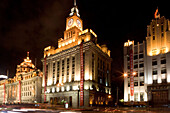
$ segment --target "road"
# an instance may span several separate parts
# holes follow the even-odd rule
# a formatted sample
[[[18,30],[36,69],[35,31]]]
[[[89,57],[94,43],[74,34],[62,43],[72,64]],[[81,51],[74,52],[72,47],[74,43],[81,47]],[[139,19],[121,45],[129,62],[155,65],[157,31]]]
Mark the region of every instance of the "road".
[[[28,108],[2,108],[4,109],[0,109],[0,113],[27,113],[25,112],[30,113],[161,113],[159,112],[164,113],[170,113],[170,109],[168,112],[168,109],[162,109],[161,111],[156,109],[152,110],[133,109],[130,108],[129,110],[129,108],[125,109],[117,109],[113,108],[101,109],[96,109],[89,111],[81,110],[75,109],[77,110],[54,110],[44,109]]]

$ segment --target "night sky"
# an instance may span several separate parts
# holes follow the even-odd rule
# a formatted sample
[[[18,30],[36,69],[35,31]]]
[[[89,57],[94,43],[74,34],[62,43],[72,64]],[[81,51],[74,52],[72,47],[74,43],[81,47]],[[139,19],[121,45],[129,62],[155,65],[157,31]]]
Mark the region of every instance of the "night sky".
[[[29,51],[30,53],[30,59],[34,62],[37,57],[37,67],[42,70],[42,65],[41,60],[43,57],[43,49],[50,45],[57,47],[57,39],[63,37],[65,28],[66,27],[65,22],[66,19],[69,15],[70,11],[73,6],[73,0],[0,0],[0,74],[6,74],[7,68],[11,78],[15,75],[16,66],[21,63],[26,56],[26,52]],[[102,0],[77,0],[77,5],[80,12],[79,13],[83,21],[83,25],[84,29],[88,28],[93,30],[98,36],[98,44],[107,44],[111,52],[111,56],[113,59],[113,64],[112,66],[114,74],[120,74],[120,72],[123,72],[123,43],[129,39],[141,42],[145,40],[146,34],[146,30],[147,26],[154,17],[154,13],[157,7],[158,7],[160,15],[169,18],[170,16],[170,11],[168,1],[162,0],[146,0],[126,1],[118,0],[120,1]]]

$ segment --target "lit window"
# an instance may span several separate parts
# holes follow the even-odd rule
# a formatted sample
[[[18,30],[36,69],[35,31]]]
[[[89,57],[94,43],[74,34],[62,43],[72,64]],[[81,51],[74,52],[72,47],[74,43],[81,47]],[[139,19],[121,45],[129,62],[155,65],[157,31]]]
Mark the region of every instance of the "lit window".
[[[157,75],[157,70],[154,70],[152,71],[153,75]]]
[[[161,74],[166,74],[166,68],[162,69],[161,70]]]
[[[100,84],[102,84],[102,79],[100,79]]]

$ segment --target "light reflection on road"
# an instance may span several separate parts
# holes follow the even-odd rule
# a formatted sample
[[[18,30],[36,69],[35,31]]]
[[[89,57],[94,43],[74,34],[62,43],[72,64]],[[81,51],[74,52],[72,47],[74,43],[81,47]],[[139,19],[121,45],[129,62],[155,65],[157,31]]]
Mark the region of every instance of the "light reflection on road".
[[[35,109],[33,108],[29,109],[23,108],[21,109],[10,109],[12,110],[5,109],[0,111],[0,113],[160,113],[160,111],[154,111],[138,110],[124,110],[112,109],[108,109],[96,111],[71,111],[61,110],[57,110],[41,109]],[[161,111],[161,113],[170,113],[170,111]]]

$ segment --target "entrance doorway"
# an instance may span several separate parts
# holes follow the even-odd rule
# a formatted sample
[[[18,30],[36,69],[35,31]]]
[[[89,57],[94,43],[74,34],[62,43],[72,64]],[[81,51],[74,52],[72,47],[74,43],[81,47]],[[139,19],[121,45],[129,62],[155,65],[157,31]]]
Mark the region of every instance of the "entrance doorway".
[[[57,97],[55,97],[54,100],[54,104],[57,105]]]
[[[153,91],[152,94],[152,102],[154,106],[158,106],[167,105],[168,103],[168,91],[166,90],[162,91]]]
[[[72,96],[70,96],[69,99],[69,104],[71,108],[72,106]]]
[[[53,98],[50,98],[50,104],[53,104]]]

